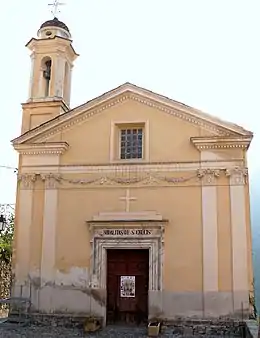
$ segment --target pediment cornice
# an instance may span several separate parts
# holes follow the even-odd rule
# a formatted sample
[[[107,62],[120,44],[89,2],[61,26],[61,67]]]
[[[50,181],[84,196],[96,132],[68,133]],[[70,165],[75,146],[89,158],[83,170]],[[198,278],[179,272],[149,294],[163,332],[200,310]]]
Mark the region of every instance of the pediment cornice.
[[[41,125],[12,141],[13,143],[36,142],[43,142],[59,132],[72,128],[73,126],[83,122],[99,114],[104,112],[111,107],[119,105],[128,100],[132,100],[166,113],[198,126],[207,131],[208,131],[217,136],[224,136],[251,135],[251,133],[238,126],[225,122],[180,103],[159,95],[129,84],[124,86],[120,87],[90,101],[66,113],[61,115],[45,124]]]
[[[252,139],[252,136],[239,136],[235,137],[233,136],[223,137],[219,136],[220,137],[193,137],[192,136],[191,141],[198,150],[217,149],[238,149],[238,148],[247,150],[248,149]]]
[[[36,143],[16,144],[15,143],[14,148],[19,154],[26,155],[58,155],[62,154],[69,148],[69,144],[66,142],[50,142],[46,143]]]

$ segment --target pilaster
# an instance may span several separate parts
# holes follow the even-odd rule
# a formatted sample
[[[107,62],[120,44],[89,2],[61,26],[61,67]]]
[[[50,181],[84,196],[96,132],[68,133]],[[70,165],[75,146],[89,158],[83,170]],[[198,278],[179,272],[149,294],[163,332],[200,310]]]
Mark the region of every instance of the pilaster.
[[[58,207],[58,193],[57,184],[59,179],[59,175],[55,174],[49,174],[43,175],[42,173],[41,178],[45,183],[44,209],[43,220],[42,246],[41,261],[41,287],[42,289],[40,293],[40,306],[42,310],[52,311],[53,305],[53,286],[55,279],[55,256],[56,251],[55,247],[56,237],[56,230]]]
[[[230,194],[231,222],[232,244],[233,291],[233,305],[235,314],[239,314],[242,309],[247,311],[248,307],[249,288],[248,281],[248,266],[247,259],[248,251],[247,244],[246,213],[245,186],[248,173],[246,168],[237,168],[239,167],[230,170],[226,170],[226,174],[230,180]]]
[[[29,89],[29,96],[28,94],[29,100],[33,95],[33,85],[34,75],[35,59],[35,55],[32,53],[30,57],[31,57],[31,71],[30,76],[29,87],[28,91]]]
[[[56,55],[54,68],[55,70],[55,76],[53,86],[53,96],[58,97],[63,97],[64,99],[64,87],[66,84],[64,83],[65,77],[65,59],[57,53]]]
[[[17,239],[16,244],[17,242],[17,257],[15,271],[15,288],[23,286],[23,291],[27,294],[22,296],[28,296],[29,288],[24,287],[24,286],[28,285],[28,274],[30,270],[30,235],[32,223],[33,201],[33,196],[34,184],[36,180],[36,174],[23,174],[18,176],[18,181],[19,185],[18,192],[19,200],[18,198],[17,223],[16,221],[17,226],[16,233]],[[16,289],[15,292],[16,295]]]
[[[45,182],[44,212],[43,219],[43,229],[42,246],[41,269],[41,281],[43,287],[46,283],[50,283],[54,281],[55,252],[56,228],[57,217],[58,203],[58,195],[57,184],[59,176],[55,174],[50,174],[46,175],[41,175],[41,179]]]
[[[209,317],[214,316],[214,312],[216,309],[216,298],[215,296],[218,291],[218,231],[217,208],[217,180],[220,174],[220,170],[202,168],[198,170],[198,176],[201,180],[202,188],[202,226],[203,248],[203,287],[204,309],[204,316]],[[201,154],[201,160],[206,161],[211,159],[211,153],[202,151]]]

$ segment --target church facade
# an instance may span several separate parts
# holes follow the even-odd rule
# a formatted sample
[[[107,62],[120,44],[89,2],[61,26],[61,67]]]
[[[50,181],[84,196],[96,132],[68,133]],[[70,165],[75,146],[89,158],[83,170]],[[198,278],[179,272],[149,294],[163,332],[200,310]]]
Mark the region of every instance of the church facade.
[[[31,39],[27,45],[31,52],[32,67],[29,98],[23,105],[22,134],[11,142],[19,155],[19,173],[18,177],[13,264],[14,281],[12,293],[17,296],[29,297],[32,302],[32,311],[46,313],[89,314],[102,317],[105,323],[115,322],[144,321],[152,317],[170,319],[178,317],[207,318],[226,316],[236,317],[249,312],[249,298],[253,280],[247,152],[253,137],[252,133],[234,124],[223,121],[180,103],[129,83],[124,84],[73,109],[70,108],[71,77],[74,60],[79,57],[73,48],[69,28],[57,18],[44,23],[39,30],[37,39]]]

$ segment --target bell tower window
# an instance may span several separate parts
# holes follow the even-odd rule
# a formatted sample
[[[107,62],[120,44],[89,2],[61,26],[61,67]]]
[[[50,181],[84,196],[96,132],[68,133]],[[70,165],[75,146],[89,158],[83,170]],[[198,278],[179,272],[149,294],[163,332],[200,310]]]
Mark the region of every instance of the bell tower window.
[[[52,62],[50,59],[44,62],[43,70],[44,86],[44,93],[45,97],[49,96],[50,92],[50,88],[51,72]]]

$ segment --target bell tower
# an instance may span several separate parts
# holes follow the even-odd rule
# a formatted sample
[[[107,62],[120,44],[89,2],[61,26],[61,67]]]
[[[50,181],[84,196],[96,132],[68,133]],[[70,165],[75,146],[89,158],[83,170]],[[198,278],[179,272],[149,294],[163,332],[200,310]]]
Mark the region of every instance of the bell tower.
[[[78,55],[73,48],[70,31],[66,25],[56,17],[43,23],[38,31],[37,38],[33,38],[28,42],[26,46],[31,52],[31,74],[29,88],[29,96],[27,102],[22,104],[23,112],[22,133],[34,128],[39,125],[69,110],[70,108],[71,79],[73,64]]]

